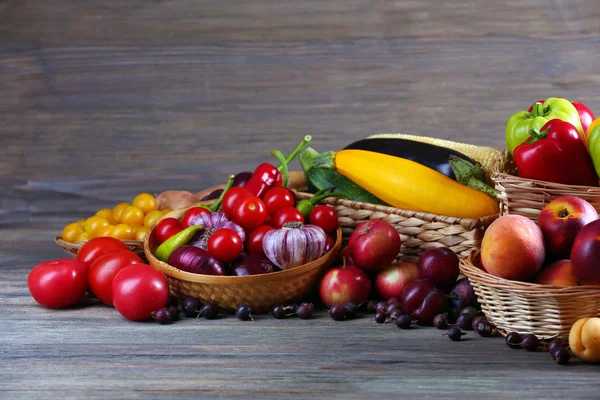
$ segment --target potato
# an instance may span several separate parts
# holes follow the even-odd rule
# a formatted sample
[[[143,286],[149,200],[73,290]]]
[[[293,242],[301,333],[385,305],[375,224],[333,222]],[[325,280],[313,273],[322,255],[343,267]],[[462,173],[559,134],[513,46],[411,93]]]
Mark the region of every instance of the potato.
[[[293,171],[289,171],[288,176],[288,181],[286,187],[290,189],[301,189],[306,188],[307,184],[305,176],[303,171],[291,170]]]
[[[170,190],[161,193],[156,196],[157,205],[159,210],[168,209],[176,210],[187,207],[199,201],[195,194],[188,191],[180,190]]]

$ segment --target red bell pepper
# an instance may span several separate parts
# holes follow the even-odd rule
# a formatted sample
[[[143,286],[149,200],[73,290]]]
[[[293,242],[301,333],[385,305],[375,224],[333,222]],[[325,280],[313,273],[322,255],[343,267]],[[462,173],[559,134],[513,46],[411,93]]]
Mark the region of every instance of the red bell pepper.
[[[513,156],[520,177],[525,178],[572,185],[598,186],[598,177],[596,173],[590,156],[576,128],[570,123],[557,119],[552,119],[545,124],[540,131],[534,129],[530,131],[530,138],[515,148]]]
[[[588,128],[595,118],[593,112],[584,104],[580,102],[571,102],[576,109],[579,115],[581,124],[583,129],[583,132],[587,135]],[[529,107],[529,112],[532,112],[533,108],[533,104]],[[536,101],[543,104],[545,100],[540,100]]]

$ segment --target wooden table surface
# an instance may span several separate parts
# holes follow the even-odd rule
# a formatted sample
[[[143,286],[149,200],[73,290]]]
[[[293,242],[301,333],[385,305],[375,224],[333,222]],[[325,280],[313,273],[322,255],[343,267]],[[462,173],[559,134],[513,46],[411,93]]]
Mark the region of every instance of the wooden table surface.
[[[288,152],[305,134],[311,134],[317,150],[336,149],[374,132],[400,132],[434,136],[501,148],[506,118],[540,98],[563,96],[600,110],[598,61],[600,9],[594,0],[422,1],[238,1],[140,0],[114,1],[0,0],[0,374],[0,398],[375,398],[598,398],[600,367],[574,362],[566,368],[555,365],[548,354],[505,349],[502,339],[482,339],[470,332],[462,342],[452,343],[433,327],[401,331],[392,325],[380,326],[368,318],[336,323],[322,313],[310,321],[259,316],[255,322],[242,322],[230,317],[214,320],[183,320],[171,326],[127,322],[112,308],[89,304],[74,310],[52,311],[39,307],[30,296],[25,282],[29,270],[39,262],[66,255],[51,241],[64,225],[146,191],[155,193],[168,189],[199,190],[225,181],[229,173],[252,169],[276,147]]]

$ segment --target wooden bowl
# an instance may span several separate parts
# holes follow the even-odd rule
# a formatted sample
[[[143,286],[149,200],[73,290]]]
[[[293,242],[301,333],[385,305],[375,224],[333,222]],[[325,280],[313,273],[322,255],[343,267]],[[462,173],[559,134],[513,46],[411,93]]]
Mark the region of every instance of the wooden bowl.
[[[317,286],[320,278],[327,268],[332,265],[341,246],[342,236],[341,227],[337,231],[335,243],[331,250],[315,261],[290,269],[266,274],[243,276],[219,276],[196,274],[183,271],[157,259],[154,253],[159,244],[156,239],[152,228],[147,234],[143,244],[146,257],[151,265],[166,276],[172,293],[181,300],[189,296],[198,298],[205,302],[211,301],[216,303],[222,308],[229,310],[235,310],[239,304],[244,303],[250,306],[255,313],[269,312],[273,305],[289,303],[301,300]],[[173,217],[180,219],[188,209],[197,205],[193,205],[187,208],[176,210],[168,214],[163,218]]]

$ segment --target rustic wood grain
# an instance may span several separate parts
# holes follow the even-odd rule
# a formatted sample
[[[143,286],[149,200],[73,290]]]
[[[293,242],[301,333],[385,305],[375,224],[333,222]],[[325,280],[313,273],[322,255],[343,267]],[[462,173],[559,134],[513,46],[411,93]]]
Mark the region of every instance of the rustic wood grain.
[[[180,189],[194,192],[224,182],[230,173],[250,169],[268,157],[272,147],[289,152],[305,134],[313,135],[313,146],[319,150],[334,149],[376,132],[402,132],[434,136],[501,148],[507,117],[536,100],[554,95],[580,100],[599,111],[597,55],[600,11],[595,0],[474,1],[232,1],[146,0],[116,1],[0,0],[0,304],[0,398],[273,398],[518,398],[597,398],[599,367],[576,362],[566,368],[555,365],[548,354],[508,350],[499,339],[482,339],[470,333],[463,342],[453,343],[432,327],[401,331],[391,324],[379,326],[367,318],[337,324],[321,312],[313,322],[294,319],[279,321],[264,315],[246,324],[230,316],[216,321],[184,320],[170,326],[128,323],[114,310],[89,301],[79,309],[52,312],[36,305],[27,292],[26,273],[40,261],[66,256],[52,240],[66,223],[89,216],[98,209],[129,201],[138,193]]]

